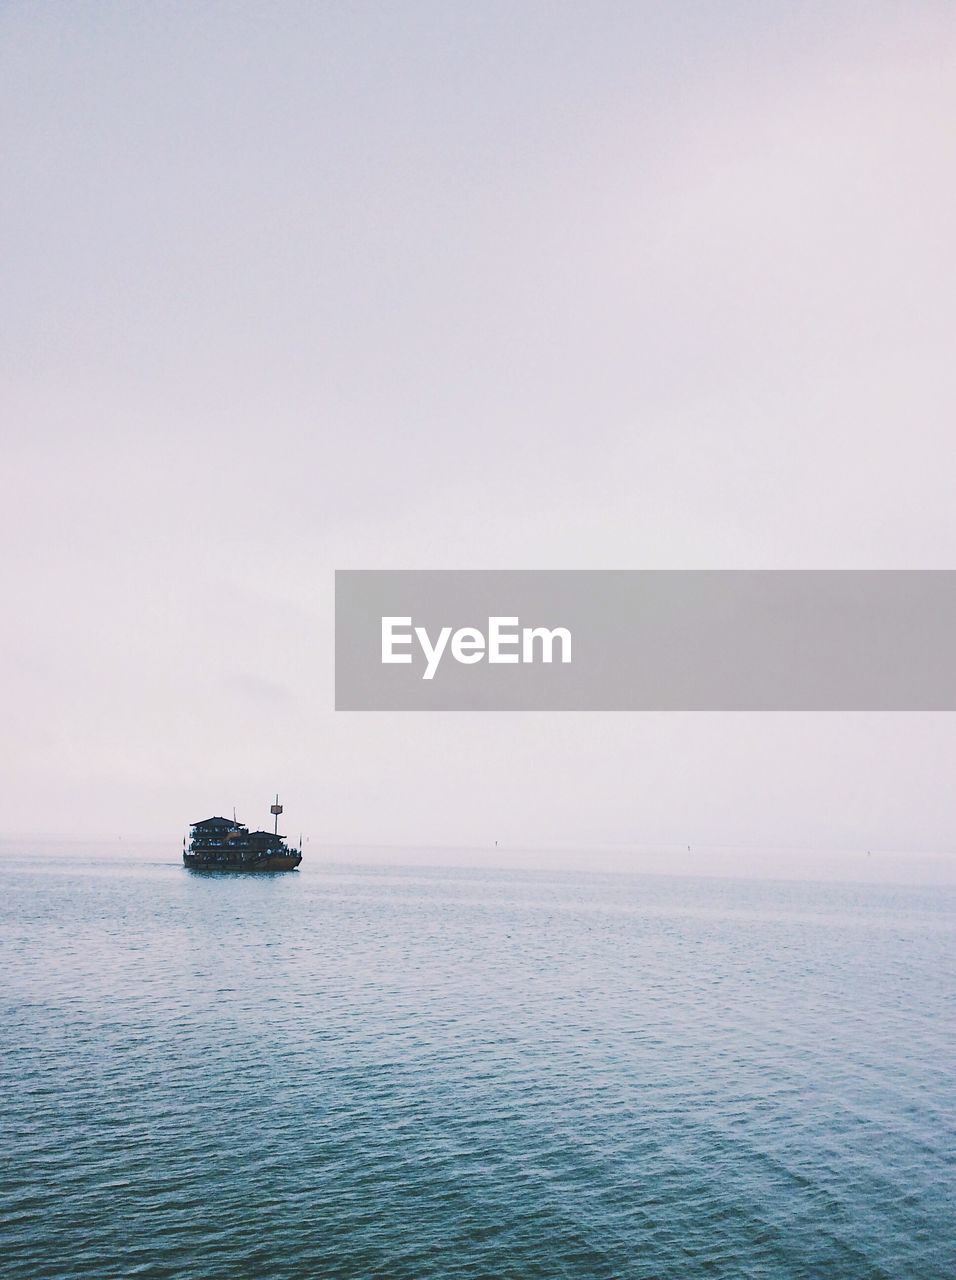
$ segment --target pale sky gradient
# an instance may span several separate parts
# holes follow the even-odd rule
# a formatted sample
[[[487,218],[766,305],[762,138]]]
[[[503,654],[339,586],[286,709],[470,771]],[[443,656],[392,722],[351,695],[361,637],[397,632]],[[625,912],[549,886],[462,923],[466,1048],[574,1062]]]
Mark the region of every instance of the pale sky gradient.
[[[215,810],[259,822],[278,787],[293,829],[336,844],[694,842],[953,850],[956,846],[956,715],[335,715],[331,709],[331,600],[333,568],[956,568],[956,7],[930,3],[135,3],[84,2],[0,6],[3,471],[1,831],[166,837]]]

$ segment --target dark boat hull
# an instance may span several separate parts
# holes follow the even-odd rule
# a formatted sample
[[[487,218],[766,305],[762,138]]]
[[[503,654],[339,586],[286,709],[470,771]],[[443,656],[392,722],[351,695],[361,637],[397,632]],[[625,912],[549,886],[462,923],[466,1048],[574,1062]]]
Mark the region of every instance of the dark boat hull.
[[[293,853],[248,859],[226,860],[194,853],[186,852],[182,855],[184,864],[190,870],[201,871],[247,873],[294,871],[302,861],[302,854]]]

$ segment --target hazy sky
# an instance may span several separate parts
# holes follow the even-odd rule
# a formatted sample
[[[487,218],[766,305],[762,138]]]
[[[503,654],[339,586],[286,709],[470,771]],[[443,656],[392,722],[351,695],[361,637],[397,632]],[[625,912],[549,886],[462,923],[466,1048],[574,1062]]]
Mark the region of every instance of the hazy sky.
[[[956,8],[946,3],[201,3],[6,3],[0,6],[3,474],[2,831],[172,836],[212,810],[259,822],[278,787],[294,828],[334,842],[708,841],[935,849],[956,847],[956,715],[354,715],[331,712],[331,573],[333,568],[956,568],[956,178]]]

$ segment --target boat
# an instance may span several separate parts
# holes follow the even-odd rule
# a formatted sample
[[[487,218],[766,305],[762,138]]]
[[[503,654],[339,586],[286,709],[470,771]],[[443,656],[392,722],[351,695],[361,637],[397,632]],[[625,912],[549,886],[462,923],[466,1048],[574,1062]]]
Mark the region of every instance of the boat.
[[[301,842],[299,848],[289,847],[284,836],[278,832],[278,817],[284,810],[277,797],[270,810],[276,819],[273,833],[263,830],[251,831],[244,824],[218,816],[191,823],[189,842],[183,841],[183,863],[189,870],[251,873],[256,872],[278,872],[295,870],[302,861]]]

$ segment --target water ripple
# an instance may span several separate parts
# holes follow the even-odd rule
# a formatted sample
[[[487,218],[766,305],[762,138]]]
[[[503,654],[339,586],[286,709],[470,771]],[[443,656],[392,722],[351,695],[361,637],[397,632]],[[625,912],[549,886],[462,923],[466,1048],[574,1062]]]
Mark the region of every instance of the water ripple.
[[[221,1280],[258,1275],[276,1280],[579,1277],[941,1280],[956,1274],[953,1232],[954,891],[533,873],[305,868],[298,876],[204,880],[131,850],[119,861],[40,856],[8,878],[0,908],[5,959],[0,973],[5,1049],[0,1066],[6,1156],[0,1180],[4,1275],[14,1280],[132,1277]]]

